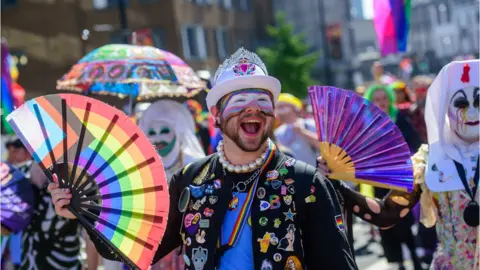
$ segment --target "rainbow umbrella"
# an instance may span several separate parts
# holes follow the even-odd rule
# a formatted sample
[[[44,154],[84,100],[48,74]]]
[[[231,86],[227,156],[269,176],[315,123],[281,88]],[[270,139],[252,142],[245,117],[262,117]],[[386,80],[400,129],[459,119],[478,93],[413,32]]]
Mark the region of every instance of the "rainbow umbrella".
[[[411,6],[411,0],[374,0],[374,17],[373,19],[374,25],[382,55],[383,56],[400,52],[406,52],[410,22]]]
[[[66,90],[79,92],[85,94],[106,94],[115,95],[121,98],[128,97],[137,101],[145,101],[163,97],[190,97],[205,89],[206,85],[184,61],[172,53],[149,46],[141,46],[118,44],[109,44],[96,49],[85,56],[66,73],[57,83],[57,90]]]

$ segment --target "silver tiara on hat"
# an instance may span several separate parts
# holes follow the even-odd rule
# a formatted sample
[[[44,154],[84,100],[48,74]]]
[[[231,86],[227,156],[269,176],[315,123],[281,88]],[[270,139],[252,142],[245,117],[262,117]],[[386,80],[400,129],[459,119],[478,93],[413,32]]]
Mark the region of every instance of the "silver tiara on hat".
[[[215,74],[213,83],[215,84],[219,76],[226,70],[242,62],[255,65],[251,68],[254,70],[256,66],[260,67],[267,76],[268,73],[265,65],[259,57],[258,55],[245,49],[242,47],[236,51],[231,57],[227,59],[220,65]]]

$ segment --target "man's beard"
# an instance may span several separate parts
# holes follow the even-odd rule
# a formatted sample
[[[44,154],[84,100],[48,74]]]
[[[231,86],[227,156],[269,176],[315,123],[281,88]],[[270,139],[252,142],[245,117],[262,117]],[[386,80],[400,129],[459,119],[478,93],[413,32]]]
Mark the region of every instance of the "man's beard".
[[[240,137],[240,133],[239,129],[241,129],[238,124],[241,120],[241,119],[252,115],[248,115],[240,117],[237,117],[237,121],[234,121],[235,116],[239,116],[243,113],[239,113],[239,114],[223,119],[220,125],[220,130],[222,131],[223,135],[231,139],[242,151],[247,152],[256,152],[263,146],[265,142],[268,138],[273,129],[273,118],[270,122],[269,119],[274,117],[263,113],[259,113],[255,115],[263,119],[263,132],[258,135],[260,139],[254,146],[250,146],[246,145],[245,141]]]

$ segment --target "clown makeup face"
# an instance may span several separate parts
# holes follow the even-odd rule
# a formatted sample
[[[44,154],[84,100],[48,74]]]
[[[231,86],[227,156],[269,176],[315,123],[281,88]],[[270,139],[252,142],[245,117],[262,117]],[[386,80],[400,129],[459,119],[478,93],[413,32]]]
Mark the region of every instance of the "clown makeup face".
[[[247,152],[255,152],[260,148],[267,138],[269,133],[273,127],[274,111],[272,99],[270,94],[267,90],[249,89],[234,92],[224,97],[220,102],[220,110],[217,117],[217,122],[219,120],[220,128],[224,134],[235,142],[240,149]]]
[[[472,143],[479,140],[479,87],[469,86],[462,89],[455,91],[452,96],[450,102],[448,113],[451,129],[463,140],[467,142]]]
[[[159,155],[163,158],[170,154],[175,145],[176,141],[176,135],[174,130],[172,126],[171,126],[165,121],[158,120],[156,121],[152,121],[146,135],[154,146]]]

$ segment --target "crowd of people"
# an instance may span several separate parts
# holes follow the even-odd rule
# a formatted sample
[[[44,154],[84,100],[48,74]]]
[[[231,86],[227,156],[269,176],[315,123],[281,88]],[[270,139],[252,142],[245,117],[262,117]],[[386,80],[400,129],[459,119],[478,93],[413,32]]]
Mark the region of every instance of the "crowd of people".
[[[212,85],[206,96],[206,109],[198,101],[190,100],[183,104],[172,100],[161,100],[148,104],[136,104],[136,122],[160,155],[169,181],[170,207],[167,229],[150,269],[263,269],[356,269],[353,224],[358,221],[372,224],[372,240],[379,233],[385,258],[398,269],[405,269],[402,243],[407,246],[415,270],[426,269],[479,269],[478,229],[478,181],[479,103],[478,60],[449,63],[436,77],[418,76],[404,82],[384,72],[380,62],[372,66],[372,82],[355,88],[355,92],[381,108],[399,128],[412,154],[415,173],[415,189],[409,193],[365,186],[327,179],[330,168],[321,157],[314,116],[308,103],[288,93],[281,93],[281,82],[268,74],[266,67],[258,56],[241,48],[220,66],[214,77],[205,79]],[[30,224],[21,232],[15,234],[2,226],[2,235],[8,236],[8,241],[2,241],[2,269],[96,269],[102,263],[105,270],[116,270],[125,268],[96,236],[85,232],[75,218],[65,207],[70,201],[69,190],[60,189],[58,182],[48,184],[46,177],[19,139],[15,138],[6,143],[7,155],[6,162],[19,168],[31,180],[36,196],[35,214]],[[183,220],[197,215],[207,221],[194,228]],[[471,205],[476,208],[477,214],[465,214]],[[419,227],[416,235],[411,231],[414,224]],[[424,249],[422,256],[417,255],[418,246]],[[215,187],[210,193],[204,190],[209,186]],[[464,170],[455,170],[455,166],[463,166]]]

